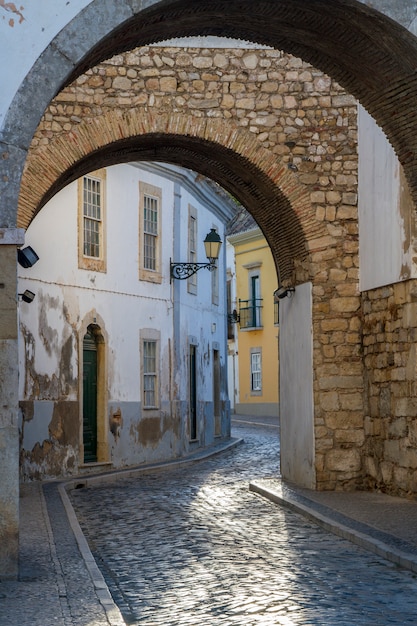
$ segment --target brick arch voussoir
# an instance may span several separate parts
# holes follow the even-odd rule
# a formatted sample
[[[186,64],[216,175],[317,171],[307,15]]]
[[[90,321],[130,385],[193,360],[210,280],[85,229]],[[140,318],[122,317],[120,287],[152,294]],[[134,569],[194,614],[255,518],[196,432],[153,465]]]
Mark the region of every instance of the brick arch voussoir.
[[[107,147],[127,139],[140,138],[147,135],[188,137],[199,140],[203,143],[217,144],[220,148],[229,150],[247,161],[276,187],[278,192],[286,198],[291,207],[295,222],[288,227],[293,230],[298,228],[300,232],[295,237],[297,249],[288,245],[285,236],[285,231],[273,233],[274,216],[265,214],[269,211],[267,203],[255,217],[265,234],[278,265],[287,269],[283,274],[289,276],[289,268],[294,266],[295,259],[303,261],[308,255],[308,241],[318,239],[325,234],[323,224],[314,219],[309,194],[289,169],[269,150],[261,146],[254,135],[228,121],[208,118],[197,118],[180,113],[158,114],[151,110],[134,109],[126,110],[109,109],[101,116],[81,122],[77,127],[66,133],[53,138],[48,144],[39,146],[30,150],[23,175],[18,208],[18,225],[26,229],[49,196],[51,189],[58,190],[57,181],[65,180],[65,173],[75,168],[77,164],[93,153],[99,153]]]

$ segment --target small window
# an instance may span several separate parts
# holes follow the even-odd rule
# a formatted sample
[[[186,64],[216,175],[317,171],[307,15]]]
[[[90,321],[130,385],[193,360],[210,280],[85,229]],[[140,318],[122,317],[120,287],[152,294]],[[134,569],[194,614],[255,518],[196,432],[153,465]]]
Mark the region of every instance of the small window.
[[[252,351],[250,356],[251,360],[251,391],[254,392],[258,392],[258,393],[262,391],[262,382],[261,359],[261,351]]]
[[[88,269],[94,271],[106,271],[105,258],[105,226],[104,222],[105,212],[105,171],[101,170],[79,179],[79,267],[83,269]]]
[[[157,400],[157,342],[153,340],[143,340],[143,408],[156,408],[158,403]]]

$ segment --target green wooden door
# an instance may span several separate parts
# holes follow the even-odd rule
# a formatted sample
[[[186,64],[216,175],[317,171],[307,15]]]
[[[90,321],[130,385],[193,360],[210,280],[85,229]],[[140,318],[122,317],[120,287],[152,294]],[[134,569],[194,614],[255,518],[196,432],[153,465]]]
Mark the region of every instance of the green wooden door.
[[[84,463],[93,462],[97,461],[97,347],[93,333],[88,332],[84,337],[83,346],[83,433],[84,455]]]

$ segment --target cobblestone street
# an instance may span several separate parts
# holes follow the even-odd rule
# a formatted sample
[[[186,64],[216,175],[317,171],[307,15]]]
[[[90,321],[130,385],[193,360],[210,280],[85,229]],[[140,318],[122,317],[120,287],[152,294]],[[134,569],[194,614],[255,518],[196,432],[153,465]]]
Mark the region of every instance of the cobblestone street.
[[[244,439],[244,443],[223,454],[184,468],[146,474],[134,479],[124,479],[109,485],[73,490],[70,497],[93,553],[127,624],[150,626],[276,626],[384,626],[417,623],[417,578],[410,572],[399,568],[325,531],[302,517],[278,506],[249,491],[249,480],[277,475],[279,446],[277,428],[235,424],[233,435]]]

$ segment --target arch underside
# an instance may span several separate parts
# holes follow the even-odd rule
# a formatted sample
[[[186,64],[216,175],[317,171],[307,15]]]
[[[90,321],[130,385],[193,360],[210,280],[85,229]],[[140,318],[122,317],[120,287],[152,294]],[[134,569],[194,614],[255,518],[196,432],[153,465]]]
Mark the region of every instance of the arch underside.
[[[89,153],[79,159],[56,179],[40,200],[37,211],[61,189],[81,176],[96,169],[121,163],[140,161],[157,161],[180,165],[214,180],[240,202],[253,216],[264,233],[273,251],[283,279],[291,277],[294,267],[294,259],[303,260],[307,254],[307,248],[304,230],[288,196],[283,192],[273,179],[254,163],[247,158],[220,144],[200,138],[159,132],[152,132],[115,141]],[[29,182],[22,187],[22,192],[27,195],[29,202],[32,195]],[[292,176],[290,172],[283,170],[284,179]],[[40,160],[43,160],[41,150]]]

